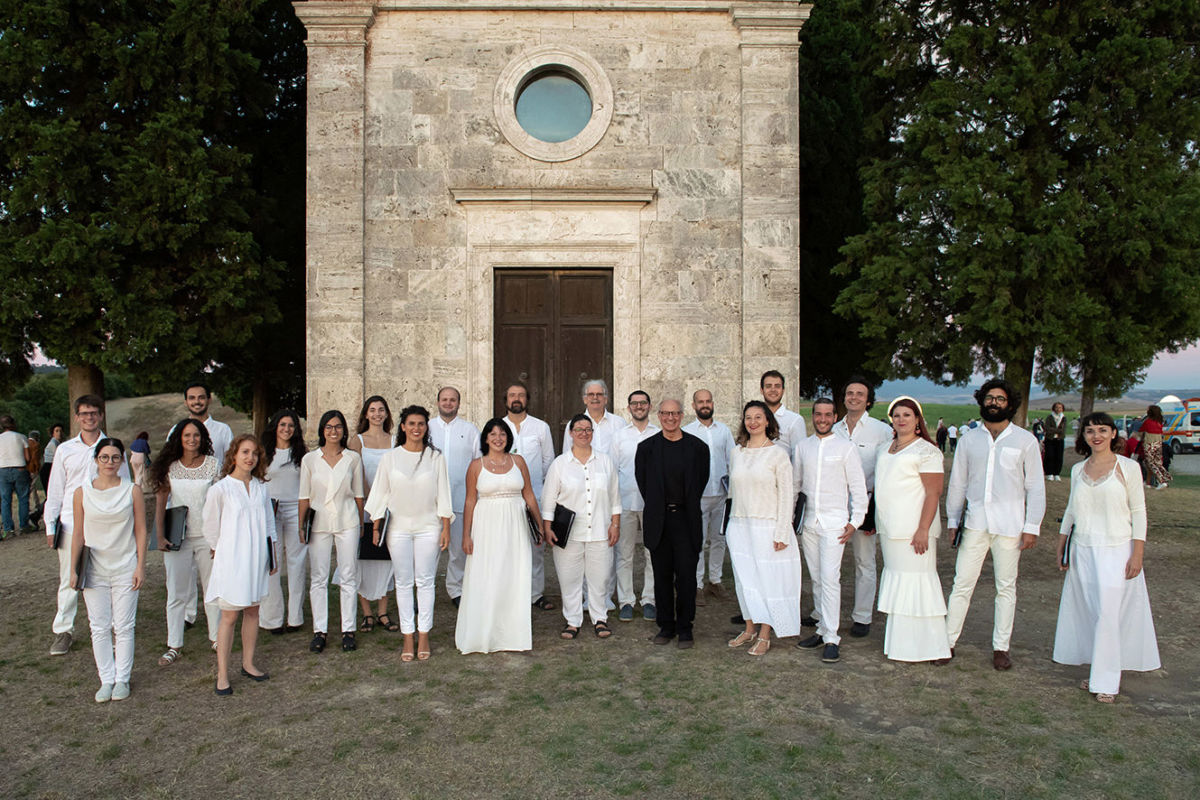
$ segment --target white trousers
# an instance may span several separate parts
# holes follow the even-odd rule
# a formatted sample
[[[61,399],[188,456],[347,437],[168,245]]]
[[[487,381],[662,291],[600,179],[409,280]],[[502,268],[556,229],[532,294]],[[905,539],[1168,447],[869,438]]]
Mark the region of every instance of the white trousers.
[[[265,629],[275,629],[284,626],[284,604],[281,575],[286,571],[288,591],[287,610],[287,625],[302,626],[304,622],[304,598],[307,582],[308,546],[300,541],[298,519],[298,501],[280,502],[275,518],[277,532],[283,544],[279,554],[286,567],[269,576],[268,583],[268,593],[261,603],[259,615],[259,627]]]
[[[953,586],[947,604],[947,634],[950,647],[954,647],[961,633],[975,587],[986,555],[991,551],[996,593],[992,642],[993,650],[1008,651],[1015,616],[1017,579],[1021,537],[992,535],[986,531],[964,529],[958,551]]]
[[[531,546],[531,603],[535,602],[544,596],[545,590],[545,544]]]
[[[614,569],[605,597],[611,597],[614,583],[619,606],[634,605],[637,601],[634,588],[634,561],[637,553],[641,553],[644,561],[641,600],[642,606],[654,603],[654,575],[649,551],[643,546],[643,511],[623,511],[620,516],[620,530],[618,543],[614,549]]]
[[[132,588],[132,573],[118,577],[91,576],[91,585],[83,591],[89,618],[93,653],[101,684],[129,683],[134,657],[135,624],[138,596],[138,591]]]
[[[202,586],[206,592],[212,569],[212,555],[207,541],[200,535],[185,536],[179,551],[162,550],[167,593],[166,612],[168,647],[182,648],[184,644],[185,617],[189,590],[194,589],[195,583],[194,575],[198,574]],[[216,642],[220,616],[218,602],[204,603],[209,641]]]
[[[815,609],[814,616],[818,619],[817,632],[825,644],[840,644],[838,632],[840,619],[841,586],[840,577],[842,560],[845,546],[838,541],[844,529],[825,530],[803,527],[801,538],[804,557],[809,572]]]
[[[328,631],[328,587],[331,570],[331,559],[332,551],[336,545],[339,589],[339,602],[342,632],[347,633],[356,631],[357,605],[357,549],[360,530],[358,524],[340,532],[313,532],[309,544],[309,552],[311,559],[310,589],[309,593],[314,633]]]
[[[586,580],[589,615],[594,623],[606,620],[606,591],[613,568],[612,548],[608,546],[607,540],[584,542],[569,539],[565,548],[555,547],[553,558],[562,593],[564,616],[568,625],[578,627],[582,625],[584,584]]]
[[[701,500],[702,522],[702,532],[703,538],[697,564],[697,588],[703,588],[705,571],[705,554],[708,554],[708,571],[709,583],[721,584],[726,550],[726,540],[721,528],[723,522],[726,496],[722,494],[715,496],[704,496]]]
[[[452,599],[460,597],[462,593],[463,578],[465,570],[466,555],[462,548],[462,537],[463,511],[459,509],[454,511],[454,518],[451,525],[445,583],[447,592]]]
[[[868,535],[859,530],[854,530],[850,542],[855,562],[855,591],[852,621],[869,625],[872,621],[877,585],[876,556],[878,535]]]
[[[440,553],[439,544],[440,530],[420,532],[393,530],[388,531],[387,541],[394,571],[399,621],[402,633],[427,632],[432,628],[434,613],[436,572]],[[414,608],[414,585],[416,590],[416,612]],[[461,594],[461,581],[458,588]]]
[[[56,551],[59,565],[59,582],[57,596],[56,614],[52,626],[53,634],[73,633],[74,623],[78,602],[78,591],[71,587],[72,567],[71,555],[72,549],[72,532],[64,526],[59,549]]]

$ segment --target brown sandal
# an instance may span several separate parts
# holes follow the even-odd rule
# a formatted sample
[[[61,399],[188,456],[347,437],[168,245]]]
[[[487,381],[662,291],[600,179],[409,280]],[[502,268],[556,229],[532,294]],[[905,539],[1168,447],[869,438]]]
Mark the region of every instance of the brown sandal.
[[[560,635],[561,639],[572,640],[578,636],[579,628],[568,624],[561,631]]]

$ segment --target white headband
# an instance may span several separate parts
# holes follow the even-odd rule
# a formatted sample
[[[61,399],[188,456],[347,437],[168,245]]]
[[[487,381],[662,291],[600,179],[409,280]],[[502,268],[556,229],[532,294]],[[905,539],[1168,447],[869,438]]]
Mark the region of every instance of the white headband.
[[[892,400],[889,404],[887,411],[888,418],[892,415],[893,407],[902,400],[906,400],[910,401],[916,405],[919,414],[923,417],[923,411],[919,402],[914,397],[903,395]]]

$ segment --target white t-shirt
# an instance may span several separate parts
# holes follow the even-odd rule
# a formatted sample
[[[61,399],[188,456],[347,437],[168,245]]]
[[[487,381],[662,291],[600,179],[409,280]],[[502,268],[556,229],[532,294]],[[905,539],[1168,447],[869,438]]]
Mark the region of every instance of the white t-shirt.
[[[18,467],[23,469],[26,465],[25,452],[28,442],[25,436],[13,430],[0,433],[0,468]]]

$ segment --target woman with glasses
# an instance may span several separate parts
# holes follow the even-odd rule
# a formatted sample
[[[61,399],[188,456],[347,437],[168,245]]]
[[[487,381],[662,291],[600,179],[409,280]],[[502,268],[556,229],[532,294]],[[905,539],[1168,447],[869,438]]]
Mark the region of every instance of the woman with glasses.
[[[609,456],[592,449],[593,423],[589,414],[574,415],[568,426],[571,446],[551,464],[545,479],[541,501],[544,537],[551,545],[557,542],[550,525],[557,506],[562,505],[575,514],[565,547],[554,547],[553,556],[563,598],[563,613],[567,623],[560,634],[563,639],[576,639],[583,621],[583,598],[585,582],[589,612],[596,637],[607,638],[613,633],[607,623],[607,588],[614,566],[612,549],[619,539],[620,501],[617,469]]]
[[[332,551],[336,546],[343,651],[356,650],[357,548],[364,502],[362,461],[358,454],[347,448],[348,431],[344,415],[338,410],[329,410],[322,415],[318,428],[318,449],[306,454],[301,462],[298,513],[302,526],[312,508],[311,539],[308,543],[310,555],[310,602],[313,618],[313,637],[309,650],[319,654],[326,646],[328,623],[328,587]]]

